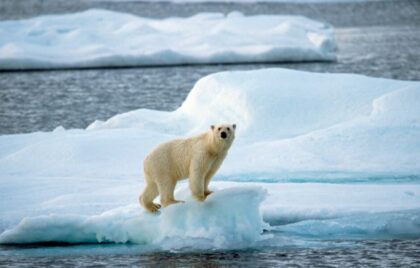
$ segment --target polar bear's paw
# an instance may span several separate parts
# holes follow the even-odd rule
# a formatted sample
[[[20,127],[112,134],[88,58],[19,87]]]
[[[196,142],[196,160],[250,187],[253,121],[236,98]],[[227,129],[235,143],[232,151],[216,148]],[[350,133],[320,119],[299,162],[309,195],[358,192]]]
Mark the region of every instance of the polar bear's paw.
[[[158,211],[161,207],[161,205],[160,204],[152,203],[148,205],[147,204],[146,208],[148,211],[153,213]]]
[[[203,202],[206,198],[207,196],[204,194],[200,195],[193,195],[193,198],[198,201],[201,202]]]
[[[170,205],[180,203],[184,203],[184,201],[177,200],[173,199],[169,199],[169,200],[160,201],[162,202],[162,206],[165,207],[169,206]]]

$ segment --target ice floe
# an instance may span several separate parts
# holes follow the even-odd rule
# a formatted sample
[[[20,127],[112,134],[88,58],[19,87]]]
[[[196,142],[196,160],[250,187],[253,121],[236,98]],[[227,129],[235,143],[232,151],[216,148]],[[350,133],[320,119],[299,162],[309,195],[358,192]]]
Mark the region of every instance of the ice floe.
[[[20,70],[27,69],[76,68],[192,64],[262,62],[301,61],[328,61],[335,60],[335,51],[336,47],[331,26],[301,16],[285,16],[269,15],[245,16],[237,12],[233,12],[226,15],[218,13],[202,13],[186,18],[177,18],[155,19],[139,17],[134,15],[104,10],[93,9],[78,13],[61,15],[50,15],[21,20],[0,22],[0,69]]]
[[[142,109],[118,115],[104,122],[94,122],[85,130],[68,130],[60,129],[50,132],[0,136],[0,239],[1,243],[57,242],[80,243],[130,243],[146,244],[161,249],[199,248],[228,248],[264,243],[266,236],[263,232],[265,228],[286,237],[296,236],[321,238],[328,237],[420,237],[418,212],[420,208],[420,109],[420,82],[401,81],[346,74],[322,74],[279,69],[264,69],[253,71],[224,72],[207,76],[198,81],[183,104],[176,111],[168,112]],[[177,197],[188,202],[167,208],[158,217],[145,214],[136,202],[143,185],[141,163],[147,152],[158,143],[175,137],[191,135],[206,130],[212,123],[228,122],[237,124],[237,135],[227,159],[211,184],[216,193],[202,204],[189,200],[188,186],[181,183]]]
[[[6,225],[2,217],[2,232],[0,236],[0,243],[24,244],[28,243],[61,242],[73,244],[88,243],[131,243],[143,245],[156,250],[178,250],[221,249],[254,247],[273,237],[269,233],[264,234],[264,230],[281,232],[281,236],[298,236],[325,239],[336,237],[346,238],[371,237],[387,238],[420,237],[419,207],[420,188],[418,184],[381,185],[313,184],[288,183],[284,184],[258,183],[216,182],[211,185],[215,191],[205,203],[198,203],[190,197],[187,185],[181,185],[176,194],[177,198],[186,202],[163,209],[160,214],[151,214],[142,210],[137,203],[131,201],[119,207],[121,199],[137,196],[136,181],[132,180],[121,188],[114,187],[115,181],[111,182],[101,179],[96,180],[97,184],[102,183],[106,190],[101,189],[92,194],[93,189],[85,189],[75,193],[73,187],[50,179],[49,184],[68,191],[64,195],[59,191],[55,191],[55,198],[47,197],[48,193],[39,192],[48,200],[40,203],[32,201],[33,197],[25,197],[32,209],[41,206],[42,211],[27,211],[19,204],[2,211],[4,217],[13,218],[12,210],[21,209],[21,220],[15,215],[15,223]],[[19,192],[17,197],[10,196],[15,202],[19,200]],[[79,183],[86,181],[75,178],[70,178]],[[104,209],[110,204],[114,208]],[[107,198],[100,198],[104,193]]]
[[[226,180],[245,180],[259,178],[278,182],[286,179],[373,178],[391,179],[396,177],[407,178],[419,176],[420,140],[419,82],[372,78],[358,75],[309,73],[282,69],[265,69],[254,71],[226,72],[210,75],[199,80],[181,107],[171,112],[148,110],[143,109],[117,115],[104,122],[96,121],[85,130],[74,130],[0,136],[0,172],[4,174],[65,175],[102,176],[141,175],[141,160],[153,146],[168,139],[195,134],[207,130],[210,125],[221,122],[236,123],[238,127],[236,140],[218,176]]]
[[[184,203],[168,207],[159,214],[154,215],[139,209],[137,204],[118,208],[107,211],[99,215],[87,216],[83,215],[55,214],[24,218],[16,227],[0,234],[0,243],[13,243],[17,244],[46,242],[85,243],[123,243],[154,244],[161,247],[172,249],[189,247],[200,248],[211,248],[246,247],[262,239],[263,228],[269,226],[263,222],[259,206],[265,195],[264,190],[257,188],[243,187],[222,190],[209,197],[206,203],[198,203],[190,199]]]

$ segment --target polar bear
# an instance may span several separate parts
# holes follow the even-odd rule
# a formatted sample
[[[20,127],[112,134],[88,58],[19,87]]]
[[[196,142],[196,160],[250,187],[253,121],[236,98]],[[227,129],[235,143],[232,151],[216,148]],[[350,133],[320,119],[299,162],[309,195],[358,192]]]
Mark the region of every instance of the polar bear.
[[[224,124],[222,125],[212,125],[208,131],[197,136],[185,139],[178,139],[163,143],[159,145],[148,154],[144,160],[144,175],[146,183],[146,187],[139,198],[140,203],[148,212],[156,212],[161,206],[166,207],[174,203],[183,202],[174,199],[174,191],[178,180],[189,178],[189,186],[193,197],[199,201],[204,201],[208,195],[212,193],[208,188],[210,180],[222,164],[235,137],[236,124],[230,125]],[[152,202],[160,194],[161,205]]]

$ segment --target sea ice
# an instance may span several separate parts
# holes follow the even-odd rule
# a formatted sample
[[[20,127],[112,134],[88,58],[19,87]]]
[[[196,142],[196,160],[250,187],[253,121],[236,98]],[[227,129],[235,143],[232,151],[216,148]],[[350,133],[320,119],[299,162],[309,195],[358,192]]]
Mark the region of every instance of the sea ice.
[[[90,183],[88,178],[82,179],[72,177],[59,180],[48,179],[48,185],[56,190],[52,193],[37,190],[42,199],[38,200],[32,196],[23,196],[23,190],[7,197],[14,200],[14,207],[2,208],[0,243],[10,243],[17,244],[46,242],[85,243],[130,243],[141,244],[154,249],[222,249],[250,247],[256,246],[272,236],[263,234],[263,230],[274,230],[282,232],[282,236],[296,236],[326,238],[334,236],[351,238],[365,235],[389,238],[420,237],[419,213],[420,205],[418,199],[420,195],[420,188],[418,184],[379,185],[292,183],[279,184],[259,183],[213,182],[212,189],[216,191],[203,203],[198,203],[191,198],[187,184],[181,185],[175,195],[177,199],[187,201],[164,209],[157,216],[143,211],[135,200],[138,194],[136,178],[123,182],[123,187],[114,186],[122,183],[117,180],[110,181],[99,178]],[[75,193],[75,185],[70,186],[65,181],[71,181],[76,185],[85,182],[93,184]],[[95,185],[102,184],[102,189],[96,191],[92,194]],[[36,186],[30,185],[24,188],[34,190]],[[5,218],[14,221],[6,224]],[[22,205],[23,200],[28,204]]]
[[[198,81],[184,102],[177,110],[169,112],[142,109],[114,116],[105,122],[96,121],[85,130],[78,129],[0,136],[0,240],[4,243],[22,243],[43,241],[141,243],[167,249],[180,248],[228,248],[256,243],[261,239],[261,230],[269,224],[284,236],[323,237],[328,235],[350,237],[362,235],[374,237],[420,237],[418,212],[420,208],[420,139],[420,82],[401,81],[346,74],[324,74],[278,69],[263,69],[254,71],[223,72],[206,76]],[[216,192],[206,203],[200,204],[190,201],[186,183],[180,183],[178,195],[187,203],[168,207],[159,217],[151,218],[141,210],[137,199],[142,187],[142,158],[158,143],[177,137],[192,135],[208,129],[212,123],[237,123],[237,136],[227,158],[211,185]],[[205,212],[211,215],[211,219],[203,220]]]
[[[420,82],[401,81],[346,74],[325,74],[295,71],[283,69],[264,69],[255,71],[238,71],[213,74],[199,80],[181,106],[173,112],[155,111],[142,109],[114,116],[105,122],[97,121],[90,125],[87,131],[74,135],[69,132],[60,135],[60,142],[64,139],[74,139],[69,144],[78,144],[89,139],[89,146],[104,150],[103,144],[118,144],[118,150],[113,149],[113,156],[105,156],[111,161],[125,167],[132,164],[131,170],[135,170],[139,162],[138,155],[145,155],[154,143],[176,137],[190,135],[206,130],[211,124],[225,122],[238,124],[237,137],[228,157],[218,174],[225,179],[234,178],[245,180],[249,177],[270,177],[279,180],[286,178],[316,178],[399,177],[419,176],[420,172],[420,108]],[[59,148],[48,138],[48,144],[36,143],[41,149],[27,148],[42,154],[48,147]],[[30,154],[22,150],[12,157],[25,158]],[[62,152],[52,149],[47,155],[59,154],[53,158],[62,158]],[[44,163],[40,162],[32,172],[37,172]],[[82,150],[81,144],[71,150]],[[109,168],[102,164],[100,170]],[[20,163],[16,170],[22,170]],[[56,168],[48,168],[50,173]],[[128,137],[119,139],[119,135]]]
[[[102,243],[106,242],[121,243],[156,244],[156,247],[160,247],[172,249],[189,247],[200,248],[212,248],[247,247],[263,238],[262,233],[267,224],[263,222],[260,210],[260,202],[264,199],[265,193],[261,188],[242,187],[225,189],[213,194],[202,204],[190,199],[185,202],[162,209],[160,214],[152,214],[141,210],[137,204],[110,210],[98,215],[88,216],[63,213],[59,215],[52,214],[25,218],[15,227],[0,234],[0,243],[12,243],[17,244],[46,242],[87,243]]]
[[[91,124],[87,130],[65,130],[52,132],[15,135],[4,135],[0,137],[0,174],[6,175],[63,176],[108,177],[133,176],[142,177],[142,159],[157,143],[177,137],[192,135],[208,129],[211,124],[224,122],[237,124],[237,136],[228,157],[216,177],[220,179],[246,181],[250,180],[277,181],[328,179],[345,179],[358,180],[370,179],[417,178],[420,173],[420,109],[420,82],[401,81],[346,74],[324,74],[295,71],[284,69],[265,69],[253,71],[224,72],[206,76],[198,81],[184,102],[177,110],[170,112],[142,109],[114,116],[105,122],[97,121]]]
[[[15,70],[26,69],[75,68],[100,67],[194,64],[253,62],[310,61],[328,61],[335,60],[335,43],[332,32],[332,27],[326,24],[298,16],[285,16],[269,15],[245,16],[237,12],[233,12],[227,15],[216,13],[202,13],[186,18],[150,19],[117,12],[93,9],[74,14],[42,16],[23,20],[0,22],[0,69],[10,69]]]
[[[374,239],[383,238],[396,237],[403,238],[420,237],[420,209],[415,210],[401,211],[394,212],[378,213],[371,214],[366,213],[355,216],[344,217],[335,219],[321,220],[309,220],[287,225],[279,226],[274,229],[292,235],[308,236],[314,238],[330,239],[343,238],[376,238]]]

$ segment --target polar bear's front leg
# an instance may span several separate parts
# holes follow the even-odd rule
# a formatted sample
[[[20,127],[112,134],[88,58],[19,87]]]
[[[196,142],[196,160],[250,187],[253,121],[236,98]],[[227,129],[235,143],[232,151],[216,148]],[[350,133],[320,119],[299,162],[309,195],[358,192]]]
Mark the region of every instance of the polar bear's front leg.
[[[196,200],[201,202],[205,200],[206,198],[206,196],[204,190],[204,179],[197,174],[192,174],[194,175],[190,176],[189,184],[192,194],[192,195]]]
[[[224,158],[225,157],[220,157],[220,158],[215,160],[213,164],[211,166],[205,177],[205,195],[207,196],[213,193],[208,187],[210,182],[210,181],[220,167]]]
[[[210,181],[215,172],[215,170],[213,173],[212,169],[206,176],[205,178],[204,193],[207,196],[213,193],[213,191],[209,190],[208,186],[209,186]]]
[[[192,163],[191,168],[190,166],[189,183],[190,189],[192,193],[192,195],[196,200],[201,202],[205,200],[206,199],[205,190],[205,179],[203,176],[204,172],[203,171],[202,162],[200,166],[199,160],[198,162]]]

